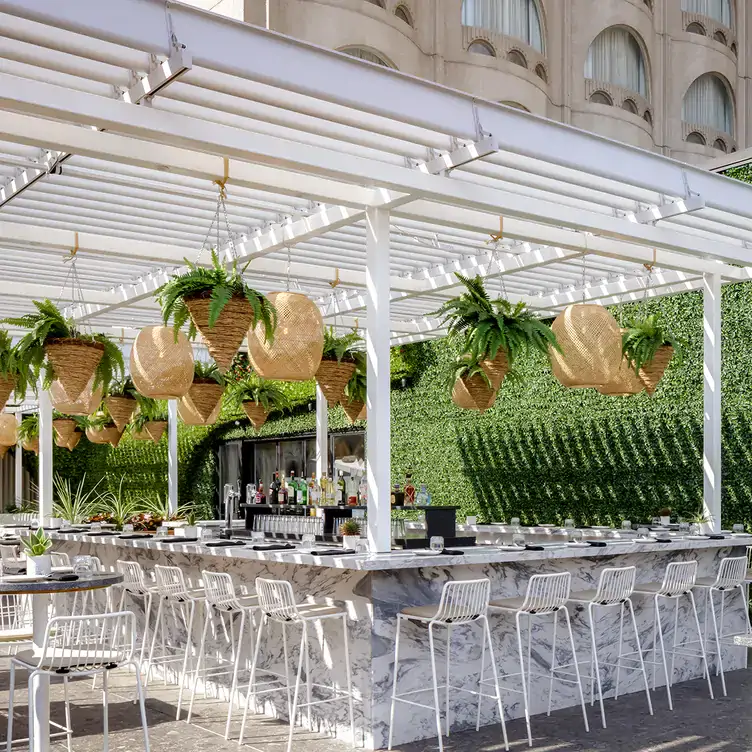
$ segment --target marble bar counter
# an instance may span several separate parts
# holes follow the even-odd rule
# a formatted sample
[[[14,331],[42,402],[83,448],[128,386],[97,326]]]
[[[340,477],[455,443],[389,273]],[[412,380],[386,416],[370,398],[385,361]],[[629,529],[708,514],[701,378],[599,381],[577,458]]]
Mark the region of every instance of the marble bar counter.
[[[230,572],[238,588],[252,593],[256,576],[290,580],[299,602],[314,601],[345,606],[348,615],[355,704],[356,745],[371,749],[386,748],[387,741],[397,613],[404,607],[437,604],[445,581],[489,577],[493,598],[523,595],[530,577],[535,574],[568,571],[572,574],[572,592],[593,589],[604,566],[637,566],[637,583],[660,581],[669,562],[698,560],[698,577],[715,576],[722,557],[743,555],[752,537],[696,540],[676,539],[666,543],[626,540],[599,547],[563,547],[540,550],[509,550],[505,547],[478,546],[453,555],[401,552],[317,557],[300,551],[253,551],[249,547],[209,548],[200,543],[131,539],[52,533],[55,551],[98,556],[106,569],[113,567],[118,559],[138,561],[148,573],[156,563],[180,566],[191,587],[200,587],[202,570]],[[413,624],[403,631],[399,680],[401,692],[431,687],[427,629]],[[323,626],[313,637],[311,672],[314,683],[345,685],[341,637],[336,627]],[[475,689],[481,661],[480,629],[473,625],[453,629],[451,651],[452,684]],[[500,678],[518,671],[514,618],[492,615],[490,621]],[[397,706],[394,744],[399,744],[435,736],[433,713],[418,707]],[[313,727],[348,741],[350,736],[346,702],[330,702],[313,707]],[[602,610],[595,627],[603,661],[614,664],[619,632],[617,611]],[[548,671],[552,629],[542,618],[532,633],[532,658],[541,674]],[[474,727],[477,707],[474,696],[457,693],[451,700],[453,731]],[[634,595],[634,603],[644,652],[652,650],[653,600]],[[260,665],[281,673],[283,663],[282,635],[272,628],[265,637]],[[743,632],[745,602],[736,594],[725,599],[725,633]],[[589,662],[590,639],[584,611],[571,607],[579,660]],[[676,655],[674,682],[702,677],[700,659]],[[286,719],[286,694],[274,693],[255,711]],[[531,709],[534,714],[546,711],[548,681],[532,679]],[[729,646],[723,647],[726,672],[746,667],[746,648]],[[577,705],[576,688],[559,683],[554,687],[553,708]],[[678,614],[678,640],[694,639],[691,614],[683,603]],[[622,671],[620,693],[643,691],[638,672]],[[523,716],[520,693],[503,693],[507,718]],[[216,655],[226,654],[223,629],[218,623],[209,653]],[[614,696],[615,667],[602,672],[604,696]],[[483,705],[482,724],[498,723],[498,711],[489,700]],[[674,622],[673,609],[664,609],[661,619],[670,645]],[[439,683],[443,682],[444,635],[439,630]],[[665,692],[653,695],[657,712],[667,712]],[[183,626],[176,624],[173,644],[184,644],[186,637]],[[127,604],[143,622],[143,605],[134,599]],[[704,618],[704,598],[697,598],[701,624]],[[189,639],[197,646],[200,627]],[[658,688],[664,683],[660,671],[655,678]],[[297,667],[297,647],[289,659]],[[431,695],[413,698],[430,704]],[[516,678],[510,677],[507,683],[517,689]]]

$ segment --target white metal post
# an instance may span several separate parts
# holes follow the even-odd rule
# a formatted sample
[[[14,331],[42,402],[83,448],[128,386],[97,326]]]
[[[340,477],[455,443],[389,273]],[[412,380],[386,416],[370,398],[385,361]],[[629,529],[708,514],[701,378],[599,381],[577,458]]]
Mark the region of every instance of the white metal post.
[[[368,491],[368,539],[371,552],[388,552],[391,548],[391,510],[390,495],[391,473],[390,392],[390,264],[389,211],[379,208],[369,208],[366,215],[367,239],[366,285],[367,289],[367,327],[366,336],[367,358],[367,469]]]
[[[23,451],[21,442],[19,438],[16,444],[14,460],[14,490],[15,506],[20,507],[23,500]],[[19,427],[23,418],[23,413],[19,412],[16,415],[17,426]]]
[[[710,521],[707,526],[711,530],[716,532],[721,529],[721,333],[721,275],[716,273],[712,274],[705,273],[704,277],[703,296],[704,312],[703,319],[704,341],[704,419],[703,423],[704,437],[703,465],[704,487],[704,514]]]
[[[323,476],[328,474],[328,405],[327,400],[317,383],[316,390],[316,472],[319,482]]]
[[[168,501],[169,509],[171,514],[176,514],[178,509],[178,421],[177,400],[173,399],[168,400]]]
[[[41,525],[47,519],[53,516],[53,412],[49,392],[43,389],[40,381],[39,388],[39,477],[38,481],[39,489],[39,520]]]

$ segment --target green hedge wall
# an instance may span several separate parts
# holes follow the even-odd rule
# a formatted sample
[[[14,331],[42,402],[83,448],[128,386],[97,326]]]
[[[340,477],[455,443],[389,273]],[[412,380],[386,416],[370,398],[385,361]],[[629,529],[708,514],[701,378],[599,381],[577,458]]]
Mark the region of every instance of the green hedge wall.
[[[545,358],[533,358],[520,366],[523,384],[505,383],[493,408],[483,415],[458,409],[451,403],[446,385],[446,370],[455,354],[444,340],[411,347],[392,372],[409,378],[406,388],[395,380],[392,398],[393,479],[401,481],[407,468],[418,482],[427,482],[436,503],[455,503],[487,520],[518,516],[527,521],[554,522],[572,516],[584,525],[650,517],[665,504],[682,514],[699,511],[702,501],[702,294],[688,293],[650,302],[648,308],[660,307],[676,331],[690,342],[684,363],[672,363],[655,396],[604,397],[591,390],[566,390],[552,376]],[[752,413],[752,282],[723,287],[723,445],[724,523],[752,520],[752,427],[749,420]],[[75,452],[55,451],[56,469],[76,477],[85,472],[91,481],[107,472],[113,480],[124,474],[129,492],[142,495],[166,490],[166,438],[158,446],[125,438],[117,449],[81,442]],[[211,503],[216,482],[215,448],[223,441],[255,435],[245,417],[224,412],[220,424],[210,428],[180,428],[180,502]],[[315,414],[308,410],[314,386],[300,386],[299,406],[293,414],[266,423],[261,436],[288,435],[314,430]],[[349,425],[340,407],[329,411],[333,430]]]

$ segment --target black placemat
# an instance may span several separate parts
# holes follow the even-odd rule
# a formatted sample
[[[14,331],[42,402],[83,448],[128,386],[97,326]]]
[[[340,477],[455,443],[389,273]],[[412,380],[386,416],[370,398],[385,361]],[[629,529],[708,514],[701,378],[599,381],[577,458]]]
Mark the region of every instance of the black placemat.
[[[245,542],[240,540],[218,540],[214,541],[208,541],[203,544],[207,547],[216,547],[221,548],[226,547],[245,546]]]
[[[120,535],[115,531],[101,530],[103,531],[81,531],[86,535],[99,537],[114,536]]]
[[[544,551],[547,549],[543,546],[541,545],[530,544],[526,544],[525,546],[525,550],[534,551]]]
[[[313,550],[308,553],[316,557],[327,556],[333,556],[354,555],[359,553],[353,550],[337,549],[324,549],[320,550]]]
[[[66,573],[54,573],[47,576],[48,581],[49,580],[65,582],[71,581],[75,581],[79,579],[79,575],[72,573],[68,572]]]
[[[149,539],[153,537],[153,536],[147,533],[134,533],[130,534],[124,534],[118,535],[119,539]]]
[[[604,541],[592,540],[587,541],[587,542],[590,546],[597,547],[604,547],[608,544]]]
[[[171,544],[187,543],[192,542],[196,542],[200,539],[197,537],[173,536],[169,536],[166,538],[155,539],[157,540]]]
[[[289,544],[279,543],[281,544],[258,544],[251,547],[254,551],[271,551],[294,550],[296,546]]]

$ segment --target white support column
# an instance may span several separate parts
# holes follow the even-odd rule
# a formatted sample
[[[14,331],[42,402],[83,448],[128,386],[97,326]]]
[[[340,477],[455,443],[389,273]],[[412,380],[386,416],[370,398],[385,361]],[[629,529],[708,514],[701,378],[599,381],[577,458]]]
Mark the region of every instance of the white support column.
[[[43,389],[40,381],[39,388],[39,477],[38,481],[39,491],[39,515],[40,525],[45,519],[53,516],[53,413],[49,392]]]
[[[317,383],[316,390],[316,472],[319,482],[323,476],[328,474],[328,405],[327,400]]]
[[[171,514],[177,513],[178,507],[178,423],[177,400],[172,399],[168,401],[168,503]]]
[[[23,500],[23,451],[21,442],[19,439],[16,444],[14,460],[14,501],[16,506],[19,507]],[[16,415],[17,426],[20,426],[24,414],[19,411]]]
[[[703,298],[704,310],[703,320],[704,340],[704,419],[703,423],[704,437],[703,465],[704,487],[704,513],[710,520],[708,528],[716,532],[721,530],[721,329],[721,276],[717,274],[704,274]]]
[[[387,553],[391,547],[391,508],[390,497],[391,475],[390,380],[390,286],[389,279],[390,233],[388,209],[369,208],[366,217],[367,235],[366,239],[367,253],[366,281],[367,287],[367,396],[368,536],[370,551]]]

